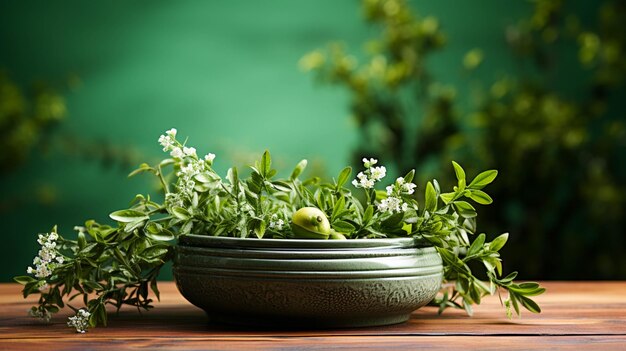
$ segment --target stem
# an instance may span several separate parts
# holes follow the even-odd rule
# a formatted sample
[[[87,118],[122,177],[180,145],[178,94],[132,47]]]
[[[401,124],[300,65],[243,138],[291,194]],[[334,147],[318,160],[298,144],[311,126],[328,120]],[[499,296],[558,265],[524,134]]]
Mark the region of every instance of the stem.
[[[159,179],[164,190],[165,194],[167,194],[171,191],[169,191],[169,187],[163,176],[162,170],[162,166],[159,164],[157,167],[158,171],[157,176],[158,174]]]

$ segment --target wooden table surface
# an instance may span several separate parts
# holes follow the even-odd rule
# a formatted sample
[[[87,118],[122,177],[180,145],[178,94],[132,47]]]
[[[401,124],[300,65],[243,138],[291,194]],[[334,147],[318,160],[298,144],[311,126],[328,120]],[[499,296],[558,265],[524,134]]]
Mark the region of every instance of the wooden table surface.
[[[66,326],[67,311],[60,312],[47,324],[27,316],[25,311],[36,302],[36,298],[22,299],[19,285],[7,283],[0,284],[0,350],[57,350],[111,350],[128,349],[173,350],[206,349],[219,350],[273,349],[286,350],[322,350],[339,348],[364,350],[379,349],[384,350],[443,349],[447,350],[459,348],[488,350],[493,349],[588,349],[626,350],[626,282],[545,282],[548,291],[536,299],[543,309],[541,314],[523,313],[522,318],[507,319],[497,297],[485,298],[482,305],[476,307],[474,317],[468,317],[461,311],[447,311],[439,317],[435,308],[425,307],[415,312],[407,323],[392,326],[351,329],[319,330],[281,330],[239,329],[211,324],[204,313],[184,300],[170,281],[160,284],[161,299],[153,310],[139,315],[136,309],[124,308],[119,315],[110,312],[109,326],[91,329],[85,334],[77,334]]]

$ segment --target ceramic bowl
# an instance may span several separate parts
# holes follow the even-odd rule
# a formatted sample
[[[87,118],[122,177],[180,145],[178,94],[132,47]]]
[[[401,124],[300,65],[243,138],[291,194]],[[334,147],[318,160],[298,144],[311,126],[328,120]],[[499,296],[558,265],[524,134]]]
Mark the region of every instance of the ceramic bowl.
[[[411,312],[429,302],[439,290],[442,280],[442,261],[435,249],[411,238],[336,240],[247,239],[191,235],[179,237],[174,264],[174,276],[179,290],[188,301],[205,310],[212,321],[231,324],[265,326],[314,327],[320,328],[373,326],[400,323],[408,320]]]

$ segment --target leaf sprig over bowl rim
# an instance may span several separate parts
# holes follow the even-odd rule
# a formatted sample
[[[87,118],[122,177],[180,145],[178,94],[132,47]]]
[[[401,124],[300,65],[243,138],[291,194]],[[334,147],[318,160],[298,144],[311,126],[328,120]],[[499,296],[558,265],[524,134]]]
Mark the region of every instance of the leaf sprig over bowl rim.
[[[200,158],[195,148],[182,143],[176,138],[177,130],[172,128],[159,137],[159,143],[168,156],[156,165],[142,164],[128,176],[151,172],[159,180],[164,197],[163,202],[156,201],[149,195],[136,195],[129,208],[112,212],[109,217],[118,223],[112,226],[90,220],[76,227],[76,239],[68,239],[59,234],[56,227],[49,233],[41,234],[38,241],[42,248],[25,275],[13,279],[24,286],[22,295],[40,294],[38,304],[29,310],[32,316],[48,319],[66,305],[77,313],[67,324],[82,333],[90,326],[107,325],[106,305],[111,304],[119,310],[124,304],[147,310],[153,307],[152,295],[159,299],[157,276],[164,264],[172,260],[176,237],[192,233],[217,236],[262,239],[300,239],[291,226],[294,213],[303,208],[316,208],[328,221],[332,239],[353,239],[415,237],[435,247],[443,260],[444,270],[444,288],[430,304],[439,306],[439,313],[450,307],[463,309],[472,315],[472,305],[479,304],[485,295],[498,294],[508,316],[520,313],[520,305],[531,312],[540,313],[540,308],[530,297],[544,293],[544,288],[533,282],[515,283],[516,271],[504,276],[499,250],[505,245],[509,234],[501,234],[488,243],[486,233],[476,234],[477,208],[469,201],[482,205],[492,204],[493,200],[483,189],[497,177],[497,170],[484,171],[469,181],[463,168],[456,162],[452,162],[458,184],[449,192],[442,192],[437,180],[426,182],[423,206],[417,199],[414,169],[391,182],[382,191],[375,188],[387,175],[387,169],[374,158],[363,158],[363,168],[351,182],[352,168],[346,166],[331,182],[323,182],[317,177],[300,179],[307,165],[307,160],[299,161],[288,178],[277,178],[268,150],[249,170],[249,176],[241,178],[236,167],[229,168],[224,179],[212,168],[216,155],[210,153]],[[479,262],[489,280],[485,282],[478,279],[470,267],[473,262]],[[77,297],[84,307],[73,307]]]

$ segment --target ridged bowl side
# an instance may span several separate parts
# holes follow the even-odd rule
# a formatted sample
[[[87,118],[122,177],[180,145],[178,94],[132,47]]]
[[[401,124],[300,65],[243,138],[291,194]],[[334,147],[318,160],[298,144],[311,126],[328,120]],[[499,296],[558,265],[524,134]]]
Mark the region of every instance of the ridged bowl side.
[[[179,289],[185,298],[198,307],[203,308],[213,320],[229,323],[259,325],[279,325],[313,327],[350,327],[391,324],[406,321],[411,312],[429,302],[439,290],[442,278],[442,262],[435,250],[410,239],[389,239],[334,241],[308,240],[264,240],[193,236],[180,237],[174,268],[174,275]]]

